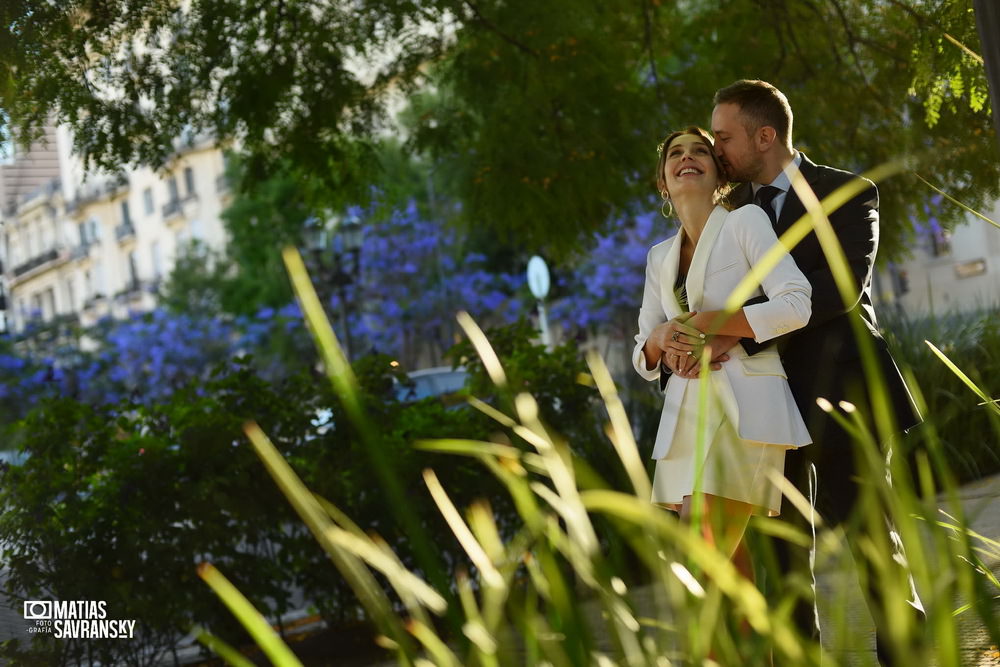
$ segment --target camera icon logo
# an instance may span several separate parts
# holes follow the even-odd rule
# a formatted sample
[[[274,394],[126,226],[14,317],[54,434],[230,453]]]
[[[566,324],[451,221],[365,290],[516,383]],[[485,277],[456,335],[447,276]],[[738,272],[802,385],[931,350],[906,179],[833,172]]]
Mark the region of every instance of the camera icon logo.
[[[52,601],[24,601],[23,615],[26,620],[48,620],[52,618]]]

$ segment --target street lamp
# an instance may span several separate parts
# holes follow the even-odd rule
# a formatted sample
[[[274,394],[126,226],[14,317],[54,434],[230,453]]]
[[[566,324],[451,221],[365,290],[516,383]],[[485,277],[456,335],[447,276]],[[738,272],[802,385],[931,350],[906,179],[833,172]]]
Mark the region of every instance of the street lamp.
[[[315,272],[317,289],[321,297],[328,297],[335,289],[340,305],[339,316],[343,327],[345,356],[350,360],[353,346],[349,324],[350,304],[348,297],[348,288],[357,281],[360,274],[360,253],[363,237],[360,220],[353,216],[347,219],[335,217],[323,221],[316,217],[311,217],[306,221],[305,240],[312,259],[313,268]]]

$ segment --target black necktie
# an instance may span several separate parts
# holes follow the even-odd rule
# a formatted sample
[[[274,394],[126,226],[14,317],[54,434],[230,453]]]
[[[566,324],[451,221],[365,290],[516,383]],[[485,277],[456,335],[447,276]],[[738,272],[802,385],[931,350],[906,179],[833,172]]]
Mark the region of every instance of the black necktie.
[[[754,198],[754,203],[761,207],[768,216],[773,226],[777,225],[777,216],[772,204],[775,197],[783,192],[780,188],[773,186],[762,186],[757,192]]]

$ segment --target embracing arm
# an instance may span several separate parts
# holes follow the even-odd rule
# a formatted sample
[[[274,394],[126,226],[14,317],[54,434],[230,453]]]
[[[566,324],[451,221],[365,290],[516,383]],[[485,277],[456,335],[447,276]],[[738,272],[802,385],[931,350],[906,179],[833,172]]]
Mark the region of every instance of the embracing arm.
[[[751,338],[758,343],[763,343],[783,334],[804,327],[811,317],[811,285],[786,251],[772,270],[762,278],[761,287],[768,298],[763,302],[745,305],[727,318],[723,311],[709,311],[699,313],[688,323],[711,334]],[[734,227],[743,252],[751,266],[755,266],[778,240],[767,216],[757,207],[745,207],[739,210],[740,220]]]
[[[852,288],[850,300],[846,303],[837,286],[827,258],[823,254],[816,266],[804,273],[812,288],[812,314],[803,330],[808,330],[821,325],[855,308],[861,300],[865,287],[869,283],[878,243],[878,194],[876,186],[868,180],[866,189],[829,216],[838,240],[844,252],[852,278]],[[751,340],[743,340],[743,346],[749,354],[754,354],[764,347]],[[763,296],[747,301],[747,305],[764,302]]]

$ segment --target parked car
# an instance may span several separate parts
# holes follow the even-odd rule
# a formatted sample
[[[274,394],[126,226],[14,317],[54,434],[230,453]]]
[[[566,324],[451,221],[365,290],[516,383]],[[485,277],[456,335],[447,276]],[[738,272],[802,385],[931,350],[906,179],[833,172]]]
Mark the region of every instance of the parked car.
[[[396,395],[398,400],[405,402],[415,402],[426,398],[439,396],[446,400],[451,396],[459,392],[465,385],[468,375],[467,371],[460,367],[440,366],[408,372],[408,378],[413,382],[412,386],[398,385]]]

